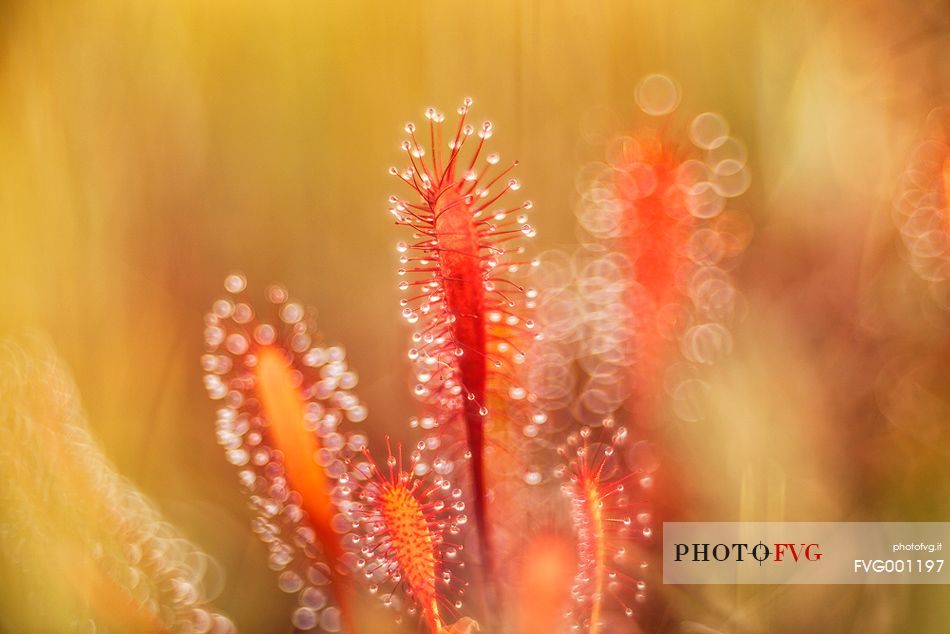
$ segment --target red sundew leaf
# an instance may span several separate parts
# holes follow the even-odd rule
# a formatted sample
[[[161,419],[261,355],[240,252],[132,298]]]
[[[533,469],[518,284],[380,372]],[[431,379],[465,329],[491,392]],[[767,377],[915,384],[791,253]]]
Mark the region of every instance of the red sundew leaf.
[[[343,553],[340,536],[350,525],[336,507],[341,495],[338,479],[345,473],[344,460],[365,446],[365,437],[359,434],[342,435],[337,428],[345,421],[356,423],[366,419],[366,409],[350,391],[357,383],[357,374],[347,369],[343,348],[317,344],[312,319],[300,304],[289,301],[285,289],[272,286],[267,293],[273,305],[274,320],[258,321],[251,306],[240,297],[247,283],[241,274],[230,275],[224,284],[231,297],[217,300],[206,318],[205,339],[208,351],[201,359],[210,398],[224,402],[217,414],[217,435],[229,462],[241,468],[239,475],[256,515],[252,528],[270,548],[270,568],[281,572],[278,583],[283,591],[298,594],[301,605],[291,617],[296,628],[336,631],[350,622],[346,585],[340,566]]]
[[[649,540],[652,536],[649,514],[637,511],[641,503],[630,500],[628,491],[639,471],[612,473],[620,468],[614,462],[615,450],[626,441],[627,433],[623,426],[614,432],[608,444],[591,443],[592,429],[585,427],[577,434],[573,434],[559,451],[568,462],[562,468],[565,479],[563,490],[571,502],[572,520],[576,534],[578,567],[572,592],[577,608],[570,612],[577,626],[592,634],[601,631],[606,597],[611,596],[622,606],[626,616],[632,617],[634,612],[627,594],[633,594],[636,601],[644,600],[645,582],[624,572],[617,563],[627,558],[638,540]],[[609,422],[604,429],[609,430],[613,427]]]
[[[685,242],[690,233],[694,223],[686,208],[685,195],[678,185],[679,170],[683,164],[683,159],[676,156],[677,151],[657,138],[644,135],[635,145],[628,145],[617,171],[616,186],[619,197],[625,206],[623,217],[623,234],[637,267],[637,280],[655,304],[662,305],[677,297],[676,271],[686,258]]]
[[[381,469],[365,449],[366,462],[356,465],[352,473],[355,482],[354,501],[348,506],[348,515],[357,530],[352,539],[360,547],[361,558],[356,562],[371,582],[370,592],[380,593],[379,582],[388,582],[394,586],[384,598],[390,603],[395,587],[402,586],[420,613],[422,620],[433,634],[466,631],[475,622],[463,618],[452,626],[447,621],[450,615],[456,615],[462,606],[460,599],[465,585],[456,576],[465,563],[458,561],[462,546],[453,541],[466,521],[461,489],[452,489],[450,482],[439,475],[427,480],[418,474],[429,473],[429,465],[422,461],[423,441],[412,453],[408,470],[403,466],[401,445],[397,447],[397,456],[393,455],[387,439],[387,461]]]
[[[517,271],[524,248],[511,246],[515,239],[534,236],[534,230],[527,222],[530,200],[513,206],[504,202],[510,192],[520,189],[517,180],[507,178],[515,163],[504,169],[492,169],[499,159],[494,153],[482,159],[484,144],[492,134],[492,124],[486,121],[477,129],[478,145],[465,159],[461,154],[466,142],[477,130],[465,122],[471,102],[468,98],[458,110],[460,118],[454,135],[449,139],[447,157],[442,152],[442,114],[428,109],[430,143],[427,149],[418,141],[414,124],[405,126],[410,138],[402,144],[410,163],[405,171],[389,170],[412,188],[416,198],[411,201],[392,196],[390,210],[398,223],[413,230],[413,242],[399,244],[402,265],[400,276],[411,275],[399,287],[411,295],[402,301],[404,318],[418,326],[409,355],[416,363],[419,382],[415,393],[428,404],[443,436],[461,423],[473,488],[473,510],[487,570],[491,570],[485,458],[486,443],[500,440],[486,437],[485,418],[505,421],[499,425],[510,432],[527,418],[526,407],[533,399],[517,378],[517,366],[524,361],[524,348],[533,336],[534,322],[524,316],[534,294],[503,278],[502,270]],[[496,405],[499,399],[507,401],[504,413]]]
[[[639,424],[652,424],[656,419],[654,408],[663,397],[665,375],[675,361],[684,360],[690,367],[711,364],[731,350],[732,340],[727,325],[736,309],[738,295],[726,271],[745,248],[752,232],[742,213],[726,210],[727,200],[742,194],[750,184],[744,145],[728,135],[729,125],[720,115],[704,112],[693,119],[688,134],[671,130],[666,124],[655,129],[646,127],[612,142],[605,164],[595,164],[584,177],[594,177],[584,191],[578,213],[580,222],[600,241],[589,245],[592,261],[583,271],[582,288],[623,289],[624,314],[620,328],[608,322],[595,328],[597,334],[615,342],[617,351],[606,365],[631,367],[628,404]],[[607,414],[627,398],[627,390],[619,390],[615,395],[590,393],[592,412]],[[612,368],[599,368],[596,388],[603,389]],[[604,303],[594,295],[590,300]]]
[[[682,325],[687,299],[683,290],[684,273],[694,266],[689,257],[687,246],[695,227],[695,221],[686,207],[686,196],[682,186],[683,152],[651,134],[642,134],[632,143],[627,145],[618,160],[615,190],[622,207],[621,232],[624,252],[630,260],[633,270],[633,285],[628,295],[631,312],[635,315],[634,336],[637,349],[633,383],[641,408],[646,407],[647,395],[656,394],[661,371],[668,361],[670,334]]]

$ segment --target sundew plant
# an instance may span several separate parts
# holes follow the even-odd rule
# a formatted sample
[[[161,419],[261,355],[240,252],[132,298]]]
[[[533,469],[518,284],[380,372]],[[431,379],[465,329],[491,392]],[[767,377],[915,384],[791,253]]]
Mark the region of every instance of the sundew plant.
[[[408,422],[417,441],[405,447],[373,432],[373,418],[356,394],[358,375],[347,365],[343,347],[325,343],[313,315],[281,286],[268,287],[261,305],[250,300],[244,273],[231,273],[225,280],[226,297],[216,300],[205,318],[204,383],[217,409],[217,433],[253,511],[252,529],[266,545],[279,588],[298,597],[289,619],[297,630],[361,631],[359,604],[375,594],[400,623],[408,615],[431,632],[504,631],[542,621],[556,631],[608,632],[619,619],[635,619],[648,598],[647,580],[654,541],[648,493],[655,484],[650,471],[637,465],[645,443],[626,449],[630,430],[643,428],[675,339],[695,363],[711,362],[728,340],[728,278],[719,268],[730,235],[713,224],[726,200],[748,187],[743,159],[722,118],[708,113],[694,119],[688,132],[673,132],[669,116],[679,103],[677,86],[665,76],[650,76],[640,85],[641,109],[664,123],[612,144],[610,159],[592,183],[579,216],[595,242],[581,248],[598,252],[575,283],[590,293],[605,285],[619,290],[612,328],[599,338],[614,341],[624,371],[591,370],[584,358],[598,351],[558,347],[558,320],[537,320],[539,297],[550,315],[563,308],[557,284],[542,290],[532,285],[544,263],[530,252],[532,201],[518,197],[517,161],[504,163],[490,147],[494,124],[471,121],[472,99],[464,99],[454,124],[435,108],[425,110],[425,125],[405,124],[404,166],[389,168],[404,190],[389,197],[388,210],[397,225],[398,288],[404,294],[397,312],[412,326],[406,355],[412,364],[420,413]],[[579,409],[550,402],[552,374],[542,370],[553,354],[561,354],[560,370],[577,375]],[[547,560],[533,544],[568,543],[566,558],[548,562],[560,571],[525,588],[526,570]],[[529,616],[535,598],[555,614]],[[582,314],[590,297],[580,292],[573,308]]]

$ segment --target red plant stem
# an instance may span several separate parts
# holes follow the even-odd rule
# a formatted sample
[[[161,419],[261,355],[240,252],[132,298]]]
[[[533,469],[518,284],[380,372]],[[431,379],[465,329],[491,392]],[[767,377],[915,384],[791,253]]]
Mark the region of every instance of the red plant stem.
[[[487,489],[484,470],[484,416],[480,410],[485,402],[486,382],[486,368],[485,295],[480,248],[471,207],[456,190],[448,190],[434,204],[434,225],[440,252],[440,268],[448,306],[452,308],[455,318],[451,325],[454,340],[464,352],[459,361],[460,381],[469,393],[464,405],[463,414],[471,467],[475,517],[480,539],[480,547],[486,574],[491,575],[493,567],[487,513]]]
[[[494,563],[491,550],[490,525],[488,521],[487,496],[484,461],[484,428],[483,417],[479,414],[477,402],[467,400],[465,410],[467,444],[472,454],[470,461],[472,478],[474,513],[479,536],[479,545],[483,560],[484,571],[487,576],[492,576],[494,568]]]

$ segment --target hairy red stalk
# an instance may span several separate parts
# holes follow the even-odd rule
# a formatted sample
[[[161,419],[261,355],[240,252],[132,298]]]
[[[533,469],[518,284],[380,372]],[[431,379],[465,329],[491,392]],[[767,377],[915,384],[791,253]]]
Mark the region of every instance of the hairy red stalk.
[[[566,480],[563,490],[572,503],[572,522],[576,531],[578,567],[573,594],[578,607],[572,614],[578,626],[591,634],[603,631],[605,600],[609,594],[621,604],[627,617],[631,617],[634,611],[623,594],[635,588],[636,600],[643,600],[644,581],[630,577],[616,567],[616,561],[624,559],[635,538],[649,538],[652,534],[647,513],[636,514],[635,506],[629,499],[626,490],[631,479],[637,476],[638,472],[613,473],[619,470],[615,450],[626,440],[626,430],[621,427],[614,432],[608,445],[590,442],[591,430],[585,426],[579,434],[572,435],[560,452],[568,462],[563,469]],[[611,429],[612,423],[607,421],[605,429]]]
[[[473,509],[486,570],[493,568],[487,505],[488,489],[485,471],[486,419],[495,415],[492,400],[498,398],[524,402],[532,397],[516,382],[516,366],[524,360],[523,342],[530,340],[533,322],[523,318],[525,289],[498,276],[500,267],[515,272],[521,263],[510,258],[523,252],[523,248],[509,246],[512,239],[535,234],[526,217],[530,201],[511,207],[503,201],[509,192],[519,189],[518,181],[506,177],[515,164],[503,170],[491,169],[499,160],[494,153],[482,159],[484,144],[492,134],[492,123],[484,122],[478,130],[476,147],[463,159],[463,146],[476,129],[465,122],[471,102],[468,98],[458,110],[459,124],[448,142],[448,155],[444,156],[441,145],[443,114],[428,109],[431,156],[418,140],[414,124],[405,126],[410,138],[403,143],[410,165],[403,173],[392,167],[390,171],[410,186],[417,198],[413,202],[392,196],[390,210],[398,223],[413,230],[413,243],[400,243],[402,268],[399,275],[413,274],[413,280],[399,283],[403,290],[414,289],[413,296],[402,301],[404,317],[412,324],[422,321],[408,356],[418,363],[417,395],[429,404],[439,425],[462,422],[473,490]],[[511,414],[506,412],[504,424],[512,427]]]
[[[340,534],[347,529],[347,521],[337,512],[337,500],[342,499],[338,480],[345,472],[344,460],[365,446],[365,437],[359,434],[342,435],[337,428],[343,421],[360,422],[366,418],[366,409],[350,391],[357,384],[357,375],[346,367],[344,350],[339,347],[325,347],[314,341],[313,320],[299,303],[290,302],[283,287],[271,287],[267,294],[273,305],[274,320],[258,322],[250,305],[241,299],[246,283],[242,274],[229,275],[224,285],[232,297],[216,301],[206,319],[205,341],[209,350],[201,359],[210,398],[224,402],[217,414],[217,435],[229,462],[241,468],[239,477],[257,514],[252,527],[269,546],[271,568],[280,572],[279,585],[284,591],[299,594],[300,605],[291,618],[296,628],[307,631],[318,626],[327,631],[338,631],[343,624],[352,631],[345,581],[338,568],[342,551]],[[325,587],[328,583],[333,602],[328,602]]]
[[[456,576],[457,570],[465,565],[456,561],[461,546],[452,542],[465,520],[461,489],[450,490],[450,483],[439,476],[428,482],[416,474],[428,472],[429,466],[422,461],[423,442],[411,455],[409,469],[404,468],[401,445],[397,450],[398,458],[393,455],[387,438],[387,461],[381,469],[365,449],[364,454],[367,462],[357,465],[352,474],[355,481],[355,501],[349,506],[348,514],[357,532],[352,539],[360,548],[361,558],[357,563],[371,582],[371,592],[378,593],[380,581],[387,581],[398,587],[402,585],[415,606],[419,609],[422,620],[433,634],[463,631],[470,619],[463,619],[451,627],[448,623],[448,616],[456,614],[461,605],[462,583]],[[393,587],[387,597],[387,603],[392,600]]]

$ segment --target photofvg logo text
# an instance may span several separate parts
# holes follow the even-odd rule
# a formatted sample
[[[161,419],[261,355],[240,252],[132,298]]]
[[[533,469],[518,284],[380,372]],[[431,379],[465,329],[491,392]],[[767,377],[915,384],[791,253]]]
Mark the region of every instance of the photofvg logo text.
[[[771,561],[779,563],[789,559],[795,562],[813,562],[820,561],[822,557],[821,549],[819,543],[776,543],[769,545],[761,541],[755,544],[743,543],[713,543],[675,543],[675,561],[710,562],[708,561],[725,562],[731,560],[741,562],[752,559],[761,564]]]
[[[663,582],[669,584],[933,584],[950,583],[950,566],[944,569],[941,546],[950,536],[950,523],[804,523],[741,522],[737,523],[663,523]]]

